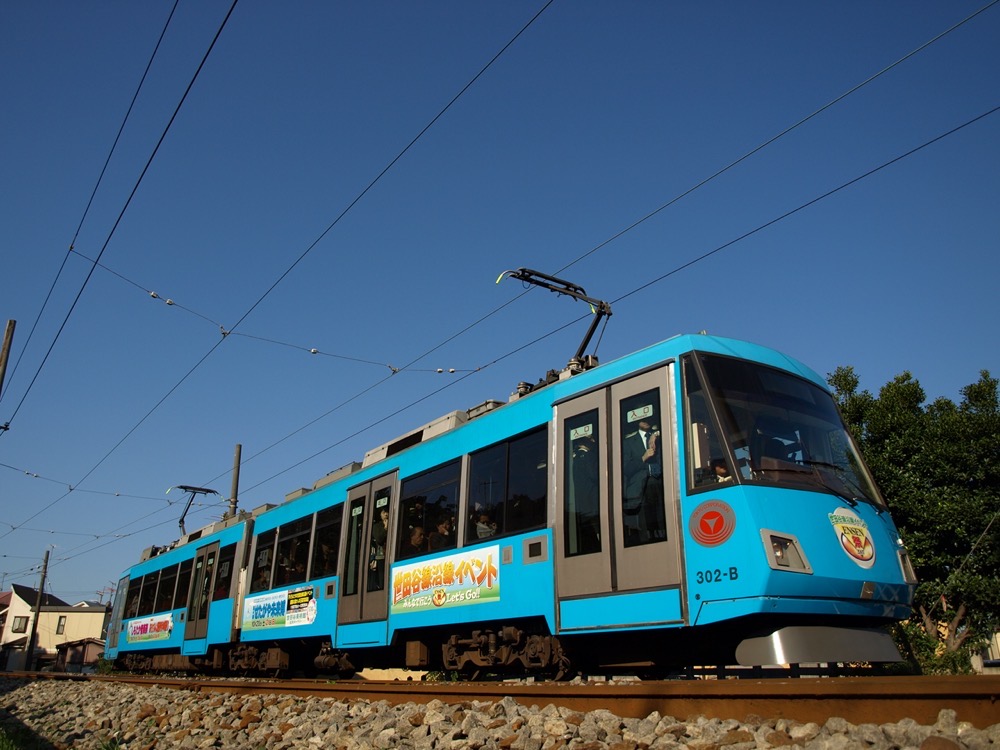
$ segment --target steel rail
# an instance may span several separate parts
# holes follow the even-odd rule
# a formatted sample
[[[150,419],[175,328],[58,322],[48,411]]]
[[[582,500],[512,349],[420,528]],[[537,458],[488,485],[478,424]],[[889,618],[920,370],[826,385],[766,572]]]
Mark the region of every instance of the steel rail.
[[[326,682],[314,680],[248,681],[113,676],[95,676],[90,679],[162,686],[207,693],[279,694],[350,701],[356,700],[383,701],[393,704],[412,702],[420,704],[436,699],[448,704],[460,704],[475,700],[489,702],[509,697],[526,706],[555,704],[581,713],[603,708],[623,717],[644,718],[654,711],[686,721],[699,716],[736,720],[781,718],[821,724],[831,717],[841,717],[854,724],[899,722],[907,717],[922,725],[934,725],[941,709],[954,709],[958,719],[981,729],[1000,722],[1000,675],[970,676],[864,677],[656,681],[619,684],[600,683],[440,682],[347,680]]]
[[[364,700],[423,704],[436,699],[448,704],[463,704],[473,700],[492,702],[509,697],[526,706],[555,704],[581,713],[603,708],[623,717],[644,718],[655,711],[685,721],[700,717],[748,720],[776,718],[821,723],[836,715],[854,724],[899,722],[907,717],[922,725],[934,725],[942,708],[955,710],[957,718],[981,729],[1000,723],[1000,675],[956,676],[795,678],[791,679],[718,679],[632,682],[623,684],[599,682],[581,684],[548,682],[442,682],[354,680],[338,681],[304,680],[249,680],[148,677],[125,675],[102,676],[53,673],[6,673],[11,678],[93,680],[145,686],[158,686],[203,693],[276,694],[350,701]]]

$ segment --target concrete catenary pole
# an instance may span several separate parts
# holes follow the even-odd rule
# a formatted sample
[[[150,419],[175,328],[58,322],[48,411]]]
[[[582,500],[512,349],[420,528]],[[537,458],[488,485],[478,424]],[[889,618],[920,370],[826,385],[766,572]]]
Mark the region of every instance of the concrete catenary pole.
[[[235,450],[231,494],[228,511],[226,515],[227,518],[235,516],[237,511],[238,497],[239,479],[241,460],[241,454],[242,444],[236,444]]]

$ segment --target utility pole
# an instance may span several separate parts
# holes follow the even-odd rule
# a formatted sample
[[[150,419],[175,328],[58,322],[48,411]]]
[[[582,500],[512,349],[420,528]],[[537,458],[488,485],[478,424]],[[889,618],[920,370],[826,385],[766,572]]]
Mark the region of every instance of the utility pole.
[[[235,516],[237,511],[239,480],[241,458],[241,454],[242,444],[237,444],[235,449],[231,495],[229,502],[229,506],[225,518],[230,518]]]
[[[2,347],[0,347],[0,395],[2,395],[7,363],[12,342],[14,330],[17,322],[13,320],[8,320]]]
[[[25,671],[31,671],[34,664],[34,652],[38,622],[44,597],[44,588],[46,579],[49,556],[49,550],[47,549],[44,555],[41,577],[35,608],[35,615],[33,619],[27,646]]]

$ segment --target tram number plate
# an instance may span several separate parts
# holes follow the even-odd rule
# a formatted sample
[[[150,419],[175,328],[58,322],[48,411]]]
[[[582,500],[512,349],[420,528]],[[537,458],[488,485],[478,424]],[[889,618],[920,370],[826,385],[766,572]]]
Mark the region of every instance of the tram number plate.
[[[739,578],[738,569],[736,566],[732,566],[727,569],[700,570],[696,572],[696,582],[699,584],[719,583],[725,580],[734,581]]]

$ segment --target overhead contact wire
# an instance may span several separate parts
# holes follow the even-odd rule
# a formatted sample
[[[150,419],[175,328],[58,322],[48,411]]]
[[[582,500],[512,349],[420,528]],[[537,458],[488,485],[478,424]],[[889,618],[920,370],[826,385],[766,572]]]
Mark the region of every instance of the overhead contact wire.
[[[104,243],[94,263],[81,286],[54,339],[11,418],[9,423],[16,415],[38,377],[81,297],[101,258],[130,204],[151,164],[213,49],[235,9],[238,0],[234,0],[204,55],[139,176]],[[152,413],[215,349],[218,343],[152,408],[135,426],[76,483],[78,485],[87,479]],[[52,507],[67,496],[67,492],[32,515],[22,523],[26,523]],[[8,531],[0,536],[2,540],[13,531]]]
[[[74,311],[100,260],[107,248],[151,164],[206,62],[235,8],[238,0],[233,0],[232,4],[170,118],[131,191],[89,271],[56,333],[54,338],[21,399],[7,423],[8,426],[16,416],[40,374]],[[96,465],[87,476],[97,467]]]
[[[70,243],[69,250],[63,257],[61,264],[52,283],[11,371],[11,379],[16,372],[19,364],[32,339],[34,333],[65,267],[70,253],[74,252],[75,244],[84,223],[109,165],[113,155],[159,49],[180,0],[175,0],[140,80],[101,170]],[[4,394],[0,394],[1,402]]]

